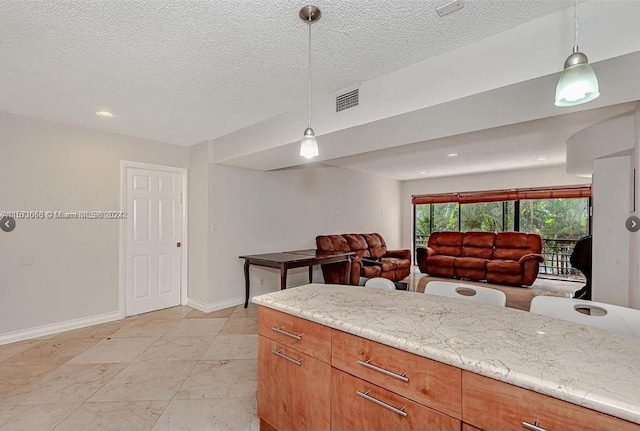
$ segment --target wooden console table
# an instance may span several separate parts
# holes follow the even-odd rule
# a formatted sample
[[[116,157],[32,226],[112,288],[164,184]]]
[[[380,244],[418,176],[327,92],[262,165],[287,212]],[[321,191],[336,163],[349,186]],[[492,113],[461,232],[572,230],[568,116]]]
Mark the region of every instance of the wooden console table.
[[[250,294],[250,284],[249,269],[250,265],[276,268],[280,268],[280,290],[286,289],[286,281],[288,269],[308,266],[309,270],[309,283],[312,283],[313,266],[320,264],[329,264],[333,263],[346,262],[345,278],[344,283],[349,285],[349,277],[351,270],[351,257],[356,253],[352,252],[338,252],[332,253],[322,252],[315,249],[308,249],[304,250],[300,250],[241,256],[239,258],[245,259],[244,269],[245,283],[245,301],[244,308],[247,308]]]

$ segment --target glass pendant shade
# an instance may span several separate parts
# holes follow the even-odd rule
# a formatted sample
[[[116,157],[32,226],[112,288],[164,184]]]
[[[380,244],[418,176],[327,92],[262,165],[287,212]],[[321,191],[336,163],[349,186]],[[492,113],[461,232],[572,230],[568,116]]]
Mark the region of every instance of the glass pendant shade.
[[[572,65],[565,67],[557,84],[555,105],[561,107],[578,105],[595,99],[600,95],[598,81],[594,71],[589,64],[585,62]]]
[[[308,159],[310,159],[319,155],[318,146],[315,135],[315,132],[310,127],[305,130],[303,139],[302,140],[300,148],[300,155]]]

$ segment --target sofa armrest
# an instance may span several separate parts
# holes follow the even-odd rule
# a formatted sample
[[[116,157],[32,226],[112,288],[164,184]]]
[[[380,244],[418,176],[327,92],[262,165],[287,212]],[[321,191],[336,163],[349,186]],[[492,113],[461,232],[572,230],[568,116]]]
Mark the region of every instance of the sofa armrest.
[[[358,285],[359,283],[361,271],[362,271],[363,263],[360,257],[354,255],[351,258],[351,272],[349,282],[349,284],[354,285]]]
[[[531,260],[535,260],[540,263],[544,262],[544,258],[541,254],[529,253],[522,256],[519,260],[519,264],[523,264],[527,261]]]
[[[539,264],[544,262],[544,257],[540,254],[530,253],[526,254],[519,259],[519,264],[521,265],[522,273],[522,284],[526,286],[531,286],[535,281],[537,277],[539,269]]]
[[[403,259],[411,260],[411,251],[408,249],[403,249],[401,250],[387,250],[387,251],[383,257],[389,257]]]
[[[382,266],[382,262],[377,260],[371,259],[373,258],[362,257],[361,259],[363,267],[364,266]]]

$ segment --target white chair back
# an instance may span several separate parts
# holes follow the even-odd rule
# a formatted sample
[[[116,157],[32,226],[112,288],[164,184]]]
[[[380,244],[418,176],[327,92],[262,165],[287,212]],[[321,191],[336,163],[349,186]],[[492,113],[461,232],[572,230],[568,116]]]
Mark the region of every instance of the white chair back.
[[[428,294],[448,297],[483,303],[505,306],[506,302],[506,296],[502,291],[485,287],[453,282],[430,281],[426,285],[424,293]]]
[[[548,296],[537,296],[532,299],[530,312],[557,318],[630,336],[640,339],[640,310],[633,309],[604,303],[560,297]]]
[[[365,287],[372,288],[382,289],[387,290],[395,290],[396,288],[395,284],[390,280],[385,278],[379,277],[369,279],[365,284]]]

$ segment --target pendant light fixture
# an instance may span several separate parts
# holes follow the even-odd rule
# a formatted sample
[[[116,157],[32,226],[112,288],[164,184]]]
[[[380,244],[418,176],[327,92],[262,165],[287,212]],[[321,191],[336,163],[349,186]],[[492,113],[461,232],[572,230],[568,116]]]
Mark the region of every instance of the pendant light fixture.
[[[307,23],[308,27],[308,126],[304,132],[304,134],[300,148],[300,155],[306,158],[310,159],[319,155],[317,142],[314,131],[311,127],[311,92],[312,78],[311,55],[311,24],[319,20],[321,16],[320,10],[315,6],[308,5],[302,8],[299,13],[300,18]]]
[[[565,62],[563,71],[559,79],[556,90],[555,105],[560,107],[573,106],[585,103],[595,99],[600,95],[598,81],[594,71],[588,63],[588,57],[579,51],[578,46],[577,0],[574,0],[574,42],[573,53],[569,56]]]

